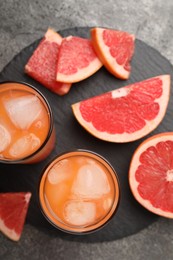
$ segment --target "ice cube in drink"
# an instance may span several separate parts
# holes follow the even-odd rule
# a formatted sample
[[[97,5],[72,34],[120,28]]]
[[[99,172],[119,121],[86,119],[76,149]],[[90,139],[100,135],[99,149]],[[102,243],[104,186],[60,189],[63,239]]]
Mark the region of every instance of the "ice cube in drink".
[[[65,204],[64,207],[64,217],[65,221],[71,225],[78,226],[86,226],[88,223],[88,225],[94,221],[95,220],[96,212],[96,206],[94,202],[83,201],[77,200],[71,200]]]
[[[26,156],[27,156],[28,151],[35,152],[40,146],[40,139],[32,133],[29,133],[19,138],[10,146],[9,151],[9,155],[13,158],[22,158]]]
[[[11,141],[11,136],[7,128],[1,124],[0,125],[0,152],[3,152],[9,145]]]
[[[77,174],[76,178],[72,187],[72,191],[74,194],[79,196],[83,198],[99,198],[103,196],[108,193],[109,193],[110,189],[110,186],[104,171],[103,170],[98,164],[99,163],[87,163],[80,167]]]
[[[43,109],[41,102],[38,97],[30,94],[28,96],[27,92],[26,95],[21,96],[7,99],[4,100],[4,106],[9,117],[11,121],[15,126],[17,128],[19,128],[23,130],[27,130],[32,125],[35,120],[37,120]]]
[[[67,159],[65,159],[59,162],[55,165],[52,168],[49,172],[48,175],[48,179],[51,184],[57,184],[63,182],[64,180],[68,180],[70,178],[71,166],[72,168],[71,162]]]

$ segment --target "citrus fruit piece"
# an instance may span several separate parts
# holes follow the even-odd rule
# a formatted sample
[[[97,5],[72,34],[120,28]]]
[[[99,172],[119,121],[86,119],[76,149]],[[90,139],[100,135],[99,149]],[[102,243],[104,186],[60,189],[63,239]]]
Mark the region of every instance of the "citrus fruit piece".
[[[136,200],[144,207],[148,210],[156,214],[164,217],[173,218],[173,159],[173,132],[168,132],[155,135],[147,139],[141,143],[134,153],[130,164],[129,173],[129,182],[131,190]]]
[[[63,95],[69,92],[70,88],[71,88],[71,84],[62,83],[56,81],[56,71],[58,55],[60,46],[62,41],[62,37],[56,32],[53,30],[49,28],[46,33],[44,37],[41,41],[38,46],[33,53],[29,60],[25,66],[25,71],[28,75],[36,80],[53,92],[57,93],[55,94]]]
[[[78,82],[87,78],[92,75],[101,68],[102,64],[100,60],[98,58],[95,52],[91,43],[91,40],[82,38],[80,37],[73,36],[69,36],[65,38],[64,38],[60,47],[57,66],[57,73],[56,77],[57,81],[65,82],[67,83],[71,83]]]
[[[98,138],[106,141],[122,143],[136,140],[148,134],[157,127],[164,117],[168,105],[170,90],[170,75],[161,75],[136,83],[108,92],[102,94],[74,104],[72,106],[73,113],[79,123],[91,134]]]
[[[31,196],[31,192],[18,192],[16,193],[0,193],[0,231],[6,235],[6,236],[12,240],[17,241],[20,239],[24,224]]]
[[[95,28],[91,29],[91,35],[92,43],[97,54],[99,58],[110,73],[111,73],[118,78],[123,79],[128,79],[130,75],[131,69],[131,67],[130,62],[134,53],[135,41],[135,36],[126,32],[103,28]]]

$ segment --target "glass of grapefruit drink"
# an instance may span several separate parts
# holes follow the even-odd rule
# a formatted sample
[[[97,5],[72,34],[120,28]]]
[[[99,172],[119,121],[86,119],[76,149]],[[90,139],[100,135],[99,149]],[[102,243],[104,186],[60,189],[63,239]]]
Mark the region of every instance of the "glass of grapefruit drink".
[[[45,97],[35,88],[27,83],[15,82],[8,81],[0,83],[0,162],[7,163],[19,163],[23,164],[28,163],[35,163],[40,161],[46,158],[52,150],[54,146],[55,142],[55,134],[52,111]]]
[[[47,166],[42,175],[39,186],[39,200],[42,213],[51,224],[62,231],[73,234],[85,234],[93,232],[106,225],[114,215],[118,207],[120,196],[119,180],[115,171],[108,161],[101,156],[93,152],[85,150],[78,150],[65,153],[58,156]]]

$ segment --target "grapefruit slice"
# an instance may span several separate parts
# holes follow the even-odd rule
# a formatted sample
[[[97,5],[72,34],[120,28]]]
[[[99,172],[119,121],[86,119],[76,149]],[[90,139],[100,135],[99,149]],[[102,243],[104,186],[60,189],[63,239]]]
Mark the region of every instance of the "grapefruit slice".
[[[91,35],[92,43],[97,54],[99,58],[110,73],[111,73],[118,78],[123,79],[128,79],[130,75],[131,69],[131,67],[130,62],[134,53],[135,37],[133,34],[130,34],[126,32],[109,29],[103,28],[95,28],[91,29]]]
[[[164,217],[173,218],[173,159],[173,132],[167,132],[158,134],[151,137],[142,142],[136,150],[132,158],[129,170],[129,182],[131,190],[136,200],[144,207],[148,210],[156,214]]]
[[[63,82],[70,83],[78,82],[85,79],[93,74],[101,68],[102,64],[100,60],[98,58],[95,52],[91,43],[91,40],[82,38],[81,37],[71,36],[67,36],[69,37],[63,39],[59,52],[57,67],[57,73],[56,80],[59,81]]]
[[[152,78],[117,89],[83,101],[73,104],[72,108],[74,115],[79,123],[90,133],[96,137],[103,140],[113,142],[121,143],[133,141],[139,139],[148,134],[156,128],[162,120],[165,114],[169,100],[170,88],[170,75],[162,75]]]
[[[57,93],[55,94],[63,95],[69,92],[70,88],[71,88],[71,84],[62,83],[56,81],[56,71],[58,55],[60,46],[62,41],[62,37],[57,33],[53,30],[49,28],[46,33],[44,37],[40,43],[33,53],[28,62],[25,66],[25,71],[28,75],[36,80],[53,92]]]
[[[20,239],[24,224],[31,196],[31,192],[19,192],[17,193],[0,193],[0,231],[6,235],[6,236],[12,240],[17,241]]]

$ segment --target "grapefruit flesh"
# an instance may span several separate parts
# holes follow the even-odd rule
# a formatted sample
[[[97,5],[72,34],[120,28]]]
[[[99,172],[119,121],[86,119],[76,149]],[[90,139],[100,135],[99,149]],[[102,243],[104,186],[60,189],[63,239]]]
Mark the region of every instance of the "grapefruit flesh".
[[[133,141],[139,139],[148,134],[156,128],[162,120],[165,114],[169,100],[170,88],[170,75],[162,75],[152,78],[117,89],[79,102],[72,105],[72,108],[74,115],[79,123],[90,133],[96,137],[103,140],[113,142],[121,143]]]
[[[155,135],[151,137],[146,140],[138,147],[133,156],[131,162],[129,172],[129,182],[131,190],[136,200],[144,207],[148,210],[156,214],[164,217],[173,218],[173,132],[168,132]]]
[[[33,53],[28,62],[25,66],[25,71],[28,75],[36,80],[53,92],[57,93],[55,94],[63,95],[69,92],[70,88],[71,88],[71,84],[64,83],[58,82],[56,80],[56,71],[59,49],[62,41],[62,37],[57,33],[53,30],[49,28],[46,33],[44,37],[41,41],[36,49]]]
[[[70,36],[68,37],[63,39],[62,43],[60,47],[57,66],[57,71],[56,80],[59,81],[63,82],[70,83],[78,82],[87,78],[93,74],[101,68],[102,64],[100,60],[98,58],[94,50],[90,40],[79,37],[74,36]]]
[[[20,192],[16,193],[0,193],[0,231],[6,235],[6,236],[12,240],[17,241],[20,239],[24,225],[25,220],[31,196],[31,192]]]
[[[99,58],[103,63],[103,64],[107,69],[108,71],[118,78],[123,79],[128,79],[130,75],[131,69],[131,67],[130,62],[134,53],[135,45],[135,36],[126,32],[103,28],[95,28],[91,29],[91,35],[92,43],[97,54]]]

